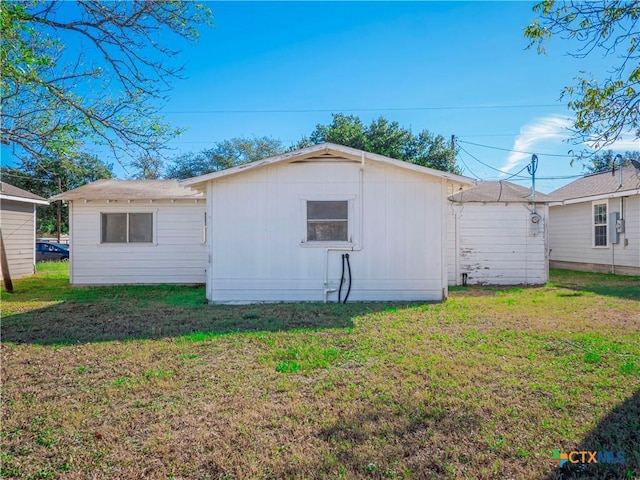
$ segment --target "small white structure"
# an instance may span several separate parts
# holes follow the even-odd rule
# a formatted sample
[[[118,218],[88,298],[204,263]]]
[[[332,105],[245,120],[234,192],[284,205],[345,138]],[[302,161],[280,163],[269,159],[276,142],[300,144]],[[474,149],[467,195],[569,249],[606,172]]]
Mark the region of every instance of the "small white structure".
[[[119,284],[204,284],[206,280],[205,270],[207,265],[205,199],[202,194],[179,185],[176,180],[100,180],[56,196],[51,199],[69,201],[70,231],[70,282],[74,285]]]
[[[448,216],[448,237],[449,285],[475,284],[516,285],[542,284],[548,281],[547,232],[546,224],[548,217],[547,196],[536,192],[535,204],[530,189],[506,181],[484,182],[473,188],[456,193],[449,197],[450,202]]]
[[[418,300],[443,300],[447,295],[446,223],[449,195],[474,183],[471,179],[335,144],[321,144],[237,167],[186,180],[182,184],[207,193],[207,234],[208,238],[207,299],[213,303],[231,303],[338,300],[342,273],[342,255],[349,255],[341,299],[345,296],[350,284],[349,301]]]
[[[556,268],[630,275],[640,275],[640,174],[637,169],[630,165],[620,169],[584,176],[549,194],[555,202],[550,204],[550,267]]]
[[[4,182],[0,182],[0,227],[8,265],[9,275],[14,279],[33,274],[35,270],[36,211],[36,205],[49,205],[47,200],[35,194],[13,186]]]

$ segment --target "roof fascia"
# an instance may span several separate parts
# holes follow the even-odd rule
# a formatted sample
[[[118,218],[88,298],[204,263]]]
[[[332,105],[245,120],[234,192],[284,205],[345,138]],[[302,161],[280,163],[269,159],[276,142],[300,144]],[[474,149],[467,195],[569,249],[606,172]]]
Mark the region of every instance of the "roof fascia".
[[[640,188],[633,190],[627,190],[623,191],[604,194],[581,197],[559,201],[551,202],[549,206],[557,206],[573,204],[600,200],[605,199],[616,198],[636,195],[640,195]]]
[[[23,197],[11,196],[13,195],[0,194],[0,199],[4,200],[20,202],[27,203],[43,205],[49,205],[49,201],[45,200],[33,199]]]

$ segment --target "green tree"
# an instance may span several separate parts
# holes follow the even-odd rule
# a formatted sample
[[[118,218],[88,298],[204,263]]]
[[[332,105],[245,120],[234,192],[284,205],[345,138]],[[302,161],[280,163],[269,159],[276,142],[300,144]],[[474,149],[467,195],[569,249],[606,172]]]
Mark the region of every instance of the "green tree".
[[[0,175],[3,181],[46,198],[50,197],[59,193],[59,184],[63,192],[100,179],[113,177],[112,165],[103,163],[96,155],[81,154],[76,157],[63,160],[46,157],[23,159],[20,165],[16,167],[0,167]],[[48,206],[37,206],[37,224],[38,232],[42,234],[52,234],[57,232],[57,206],[55,203]],[[68,206],[63,204],[61,229],[63,233],[68,233]]]
[[[325,125],[319,124],[308,138],[302,139],[296,147],[300,147],[327,142],[339,144],[387,156],[423,166],[454,173],[460,173],[455,163],[455,152],[442,135],[435,135],[424,129],[415,135],[410,129],[403,128],[396,122],[381,117],[366,125],[355,115],[333,114],[332,123]]]
[[[524,36],[530,40],[529,47],[536,46],[538,53],[545,53],[545,43],[555,35],[575,41],[578,47],[569,53],[572,57],[583,58],[596,55],[614,57],[618,60],[612,64],[610,75],[605,78],[598,79],[588,74],[577,78],[577,84],[565,87],[561,96],[569,98],[568,105],[575,113],[573,142],[578,143],[586,142],[598,149],[606,147],[628,132],[640,139],[640,27],[638,23],[640,16],[640,1],[610,0],[595,2],[574,1],[560,2],[545,0],[535,5],[534,11],[540,15],[525,29]]]
[[[215,143],[213,147],[197,153],[189,152],[176,157],[168,167],[166,175],[167,178],[182,179],[193,177],[232,167],[253,161],[283,153],[287,150],[280,140],[269,137],[239,137]]]
[[[640,161],[640,151],[628,151],[618,157],[619,154],[617,154],[611,150],[606,151],[602,151],[595,154],[590,158],[590,162],[587,168],[588,173],[597,173],[611,170],[613,168],[619,168],[620,156],[623,161],[623,165],[629,165],[631,160]]]
[[[147,1],[141,0],[107,2],[83,0],[72,1],[0,1],[0,66],[2,73],[0,84],[2,117],[0,140],[2,144],[10,146],[19,158],[61,158],[77,155],[90,143],[105,145],[119,161],[125,156],[151,155],[159,151],[179,131],[165,123],[158,113],[173,79],[179,77],[181,66],[175,64],[178,40],[196,41],[198,35],[197,26],[209,24],[212,17],[208,7],[186,0]]]

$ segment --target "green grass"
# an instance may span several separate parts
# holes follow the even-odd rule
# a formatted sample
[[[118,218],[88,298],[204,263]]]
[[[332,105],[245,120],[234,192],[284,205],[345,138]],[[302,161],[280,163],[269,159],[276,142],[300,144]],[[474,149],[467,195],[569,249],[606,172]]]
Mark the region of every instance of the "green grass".
[[[15,281],[16,294],[2,293],[2,371],[1,478],[25,478],[557,478],[558,468],[549,460],[554,449],[625,452],[625,465],[589,465],[583,470],[562,467],[566,478],[636,478],[640,473],[640,284],[639,278],[554,271],[549,285],[535,288],[460,288],[444,304],[294,304],[231,306],[210,306],[204,304],[204,289],[174,286],[69,288],[65,264],[45,264],[34,278]]]

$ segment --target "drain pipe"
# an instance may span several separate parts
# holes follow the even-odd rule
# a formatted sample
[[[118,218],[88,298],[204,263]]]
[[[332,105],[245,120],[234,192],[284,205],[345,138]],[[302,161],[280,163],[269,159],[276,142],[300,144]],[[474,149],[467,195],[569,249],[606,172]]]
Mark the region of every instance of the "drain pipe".
[[[325,249],[324,283],[323,286],[323,303],[327,303],[328,294],[336,292],[337,288],[329,288],[328,269],[329,271],[329,252],[334,251],[351,252],[363,250],[364,215],[363,208],[364,204],[363,199],[363,176],[365,164],[365,154],[364,150],[361,154],[361,163],[359,171],[359,217],[359,232],[358,243],[351,247],[329,247]]]

